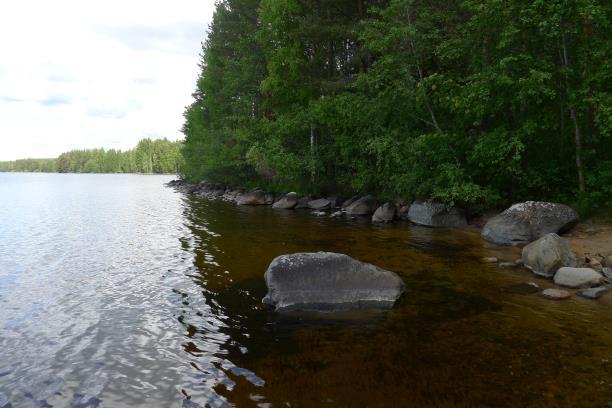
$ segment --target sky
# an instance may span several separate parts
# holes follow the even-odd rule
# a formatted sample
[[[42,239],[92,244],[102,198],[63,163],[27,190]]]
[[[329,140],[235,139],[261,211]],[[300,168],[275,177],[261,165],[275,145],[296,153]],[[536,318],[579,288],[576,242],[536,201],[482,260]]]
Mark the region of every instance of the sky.
[[[0,15],[0,160],[55,157],[67,150],[100,147],[126,150],[134,147],[142,137],[181,139],[182,112],[191,102],[198,72],[199,55],[214,8],[214,0],[77,0],[18,0],[4,3]]]

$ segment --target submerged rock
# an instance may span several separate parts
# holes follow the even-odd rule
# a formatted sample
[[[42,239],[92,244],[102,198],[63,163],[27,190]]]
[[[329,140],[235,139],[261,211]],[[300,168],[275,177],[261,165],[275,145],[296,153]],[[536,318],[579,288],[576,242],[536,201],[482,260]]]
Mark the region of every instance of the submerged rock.
[[[554,277],[555,284],[562,286],[573,288],[586,288],[599,285],[599,284],[603,283],[603,276],[594,270],[589,268],[583,268],[563,267],[558,270]]]
[[[526,295],[536,293],[541,290],[539,286],[532,282],[527,283],[521,283],[506,287],[501,289],[502,292],[521,295]]]
[[[447,208],[444,204],[430,201],[417,200],[411,204],[407,216],[410,221],[416,224],[431,227],[435,227],[446,228],[451,227],[456,228],[465,227],[467,224],[465,213],[457,207],[453,207]]]
[[[266,205],[266,193],[261,190],[254,190],[254,191],[247,193],[242,194],[238,197],[237,202],[238,205]]]
[[[499,267],[504,268],[514,268],[518,266],[515,262],[500,262],[498,265]]]
[[[379,205],[379,201],[373,196],[369,195],[363,197],[356,200],[347,207],[346,210],[347,215],[352,216],[360,216],[358,215],[368,216],[374,213]]]
[[[566,231],[578,221],[578,215],[575,210],[565,205],[556,203],[528,201],[523,203],[515,204],[487,222],[481,233],[482,239],[501,245],[522,245],[538,239],[547,234]]]
[[[525,246],[522,251],[522,259],[525,267],[529,268],[537,275],[545,277],[551,277],[556,273],[559,268],[566,266],[572,267],[576,265],[576,260],[574,255],[569,249],[564,240],[554,233],[550,233],[539,239]]]
[[[273,208],[278,209],[291,209],[295,207],[297,205],[298,201],[298,197],[296,193],[292,192],[288,193],[272,205]]]
[[[398,275],[370,264],[358,261],[344,254],[323,252],[315,253],[298,253],[279,256],[273,260],[264,276],[269,291],[262,302],[274,306],[278,310],[289,310],[293,309],[327,311],[374,307],[381,308],[390,308],[401,295],[404,289],[404,283]]]
[[[602,286],[598,286],[600,287],[596,287],[584,290],[577,292],[577,295],[588,299],[597,299],[603,295],[605,293],[609,291],[608,287]]]
[[[562,300],[567,299],[571,297],[571,293],[565,290],[550,288],[552,289],[547,289],[543,291],[542,290],[542,294],[545,298],[553,300]]]
[[[378,208],[375,212],[372,217],[372,222],[379,223],[384,223],[393,221],[396,215],[396,208],[393,203],[387,202]]]

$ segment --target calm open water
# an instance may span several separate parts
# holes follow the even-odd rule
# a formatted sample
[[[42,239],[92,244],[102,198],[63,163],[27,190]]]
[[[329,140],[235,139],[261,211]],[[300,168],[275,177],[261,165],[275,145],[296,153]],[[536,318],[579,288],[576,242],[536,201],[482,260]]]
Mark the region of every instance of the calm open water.
[[[172,177],[136,175],[0,174],[0,407],[122,407],[269,406],[286,407],[535,406],[612,406],[612,294],[595,301],[577,298],[559,303],[533,295],[510,294],[499,290],[517,283],[535,281],[546,288],[551,284],[521,269],[504,269],[478,262],[483,255],[515,260],[517,249],[497,249],[480,240],[477,231],[432,230],[401,223],[391,226],[374,226],[369,223],[314,217],[307,211],[276,211],[268,207],[243,207],[185,196],[163,186]],[[394,311],[279,315],[259,303],[265,294],[263,274],[272,258],[283,253],[319,250],[342,252],[401,274],[407,290]]]

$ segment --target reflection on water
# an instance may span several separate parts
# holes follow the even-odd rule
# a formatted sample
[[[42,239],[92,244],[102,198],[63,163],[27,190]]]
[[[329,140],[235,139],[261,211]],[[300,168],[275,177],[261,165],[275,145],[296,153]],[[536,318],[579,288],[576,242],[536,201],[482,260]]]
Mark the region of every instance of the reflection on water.
[[[478,263],[481,257],[493,255],[510,261],[517,257],[516,249],[499,249],[482,242],[475,231],[435,230],[404,225],[378,226],[348,220],[312,217],[307,211],[274,211],[268,207],[250,208],[186,197],[162,186],[169,176],[0,174],[0,407],[89,406],[350,406],[607,406],[612,399],[612,295],[595,302],[578,298],[560,303],[506,289],[535,279],[528,272]],[[406,283],[406,292],[394,310],[328,314],[302,313],[278,314],[260,305],[265,292],[263,274],[272,258],[283,253],[320,250],[341,252],[399,273]],[[537,279],[540,286],[551,286],[547,281]]]

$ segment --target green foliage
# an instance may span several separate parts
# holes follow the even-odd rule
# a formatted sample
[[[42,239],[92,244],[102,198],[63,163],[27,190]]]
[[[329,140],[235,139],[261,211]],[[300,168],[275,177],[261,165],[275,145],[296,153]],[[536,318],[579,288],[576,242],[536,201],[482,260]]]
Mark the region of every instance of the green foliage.
[[[574,203],[584,210],[610,205],[612,198],[612,112],[611,3],[600,0],[565,1],[431,0],[226,0],[217,2],[217,10],[202,54],[202,68],[193,104],[185,111],[185,176],[192,180],[250,184],[308,192],[373,193],[389,197],[430,198],[478,209],[526,199],[545,199]]]
[[[147,138],[141,140],[135,148],[124,152],[113,149],[108,150],[100,149],[73,150],[62,154],[56,159],[27,159],[10,162],[0,162],[0,171],[37,172],[84,173],[140,173],[177,174],[183,162],[181,151],[182,143],[170,141],[166,139],[151,140]]]
[[[8,161],[0,162],[0,172],[55,172],[57,163],[56,164],[56,159],[22,159],[14,161]]]

